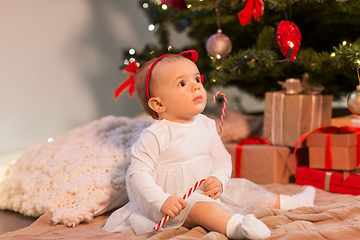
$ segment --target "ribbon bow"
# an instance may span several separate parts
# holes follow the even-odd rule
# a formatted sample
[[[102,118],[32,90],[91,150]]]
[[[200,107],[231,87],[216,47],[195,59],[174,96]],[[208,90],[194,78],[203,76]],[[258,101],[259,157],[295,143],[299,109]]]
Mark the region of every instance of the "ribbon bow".
[[[129,97],[132,98],[136,90],[135,85],[135,81],[134,77],[138,71],[138,68],[135,61],[133,61],[126,66],[124,70],[124,73],[130,74],[130,77],[122,83],[116,88],[114,92],[114,96],[115,100],[124,92],[127,87],[128,87],[128,89]]]
[[[239,144],[240,145],[256,145],[254,144],[261,145],[271,145],[264,137],[258,136],[252,136],[241,140]]]
[[[181,55],[195,63],[196,63],[198,59],[198,55],[197,51],[193,50],[187,50],[189,51],[185,51],[181,53]],[[204,78],[202,74],[200,74],[201,78],[201,82],[203,85],[204,79]]]
[[[242,26],[244,26],[251,22],[251,17],[254,16],[254,20],[258,21],[260,20],[260,16],[263,15],[264,11],[264,4],[262,0],[247,0],[247,2],[244,9],[239,12],[238,15],[239,20]],[[245,0],[242,1],[245,2]]]

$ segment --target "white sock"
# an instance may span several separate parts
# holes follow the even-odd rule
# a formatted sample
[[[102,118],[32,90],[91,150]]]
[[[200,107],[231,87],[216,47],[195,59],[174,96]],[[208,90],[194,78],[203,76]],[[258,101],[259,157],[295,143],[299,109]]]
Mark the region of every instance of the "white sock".
[[[309,186],[308,185],[301,193],[293,195],[284,195],[280,194],[280,209],[285,210],[294,209],[298,207],[304,206],[308,206],[312,207],[314,206],[314,202],[316,191],[313,187]]]
[[[228,238],[233,239],[262,239],[271,236],[271,233],[269,229],[263,222],[259,220],[252,214],[248,214],[244,216],[240,214],[234,214],[230,219],[227,224],[226,229],[226,234]]]

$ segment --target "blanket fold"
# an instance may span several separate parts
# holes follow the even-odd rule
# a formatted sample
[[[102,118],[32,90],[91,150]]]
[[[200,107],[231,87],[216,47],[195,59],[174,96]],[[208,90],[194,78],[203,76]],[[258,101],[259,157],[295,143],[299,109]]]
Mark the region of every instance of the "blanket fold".
[[[349,195],[331,193],[318,189],[315,200],[315,207],[302,207],[290,210],[268,209],[254,212],[253,214],[262,221],[270,228],[272,235],[265,240],[273,240],[277,239],[286,240],[332,239],[359,239],[360,233],[360,197]],[[118,233],[101,233],[100,230],[109,216],[108,212],[88,222],[83,223],[74,228],[69,228],[63,225],[57,225],[53,226],[51,222],[51,214],[45,214],[40,217],[30,226],[16,231],[3,234],[0,238],[5,240],[10,239],[38,239],[42,240],[53,239],[130,239],[138,240],[149,239],[153,240],[170,239],[176,240],[184,239],[225,240],[228,238],[221,234],[207,231],[201,227],[196,227],[190,230],[186,228],[182,227],[178,229],[170,230],[157,233],[147,233],[142,235],[136,236],[131,229]],[[263,187],[275,193],[288,194],[294,194],[301,191],[304,187],[293,184],[282,185],[278,184],[268,184]]]

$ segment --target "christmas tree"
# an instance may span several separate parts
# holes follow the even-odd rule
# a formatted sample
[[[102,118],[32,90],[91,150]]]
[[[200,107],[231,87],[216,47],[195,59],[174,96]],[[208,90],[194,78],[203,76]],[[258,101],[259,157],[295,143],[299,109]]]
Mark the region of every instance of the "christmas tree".
[[[321,85],[325,87],[322,93],[333,95],[335,99],[349,93],[355,89],[359,81],[357,72],[360,65],[360,57],[358,53],[360,49],[360,1],[351,0],[347,1],[323,0],[268,0],[264,2],[260,0],[167,0],[143,1],[138,2],[149,18],[149,22],[156,26],[155,30],[159,41],[159,45],[147,45],[142,53],[132,56],[141,64],[150,59],[165,53],[178,53],[184,50],[193,49],[198,51],[200,57],[197,64],[201,72],[205,77],[205,87],[210,89],[213,84],[233,85],[259,98],[263,98],[266,91],[282,89],[278,82],[290,78],[298,78],[312,85]],[[229,38],[230,42],[224,48],[231,47],[231,52],[226,56],[211,56],[206,49],[207,40],[219,29]],[[287,24],[295,24],[301,32],[298,53],[295,45],[288,47],[279,45],[278,42],[287,41],[283,33],[278,31],[279,25],[283,20]],[[187,31],[193,42],[193,46],[186,46],[182,49],[170,48],[171,44],[169,37],[170,28],[175,28],[178,32]]]

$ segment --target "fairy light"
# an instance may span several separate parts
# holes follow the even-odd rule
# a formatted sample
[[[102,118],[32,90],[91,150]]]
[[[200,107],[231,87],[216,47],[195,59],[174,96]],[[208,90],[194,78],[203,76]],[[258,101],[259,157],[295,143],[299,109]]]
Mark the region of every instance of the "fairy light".
[[[155,28],[156,27],[152,24],[151,23],[148,27],[149,32],[150,31],[153,31]]]
[[[221,55],[219,54],[217,54],[216,57],[217,59],[221,59]]]
[[[288,41],[289,48],[288,53],[287,59],[288,58],[289,60],[292,55],[293,47],[294,47],[294,43],[290,41]]]
[[[149,7],[148,3],[143,3],[142,7],[145,9],[147,9]]]
[[[188,4],[187,7],[189,9],[193,6],[190,4]]]
[[[172,50],[172,46],[170,46],[172,45],[168,46],[167,50],[168,48],[168,51],[170,51]]]
[[[53,142],[55,140],[52,138],[48,138],[47,142],[48,140],[48,144],[49,143]]]
[[[166,4],[162,4],[162,8],[163,10],[167,10],[168,6]]]
[[[343,41],[342,45],[343,44],[344,47],[347,43],[346,41]]]
[[[130,59],[130,63],[135,61],[135,58],[130,58],[129,61]]]
[[[124,65],[128,65],[129,64],[129,60],[127,59],[124,60]]]
[[[155,4],[157,5],[161,5],[162,4],[161,0],[155,0]]]
[[[129,52],[130,55],[134,55],[135,53],[135,49],[130,49]]]
[[[334,51],[333,53],[331,53],[330,57],[331,55],[331,57],[335,57],[336,55]]]

